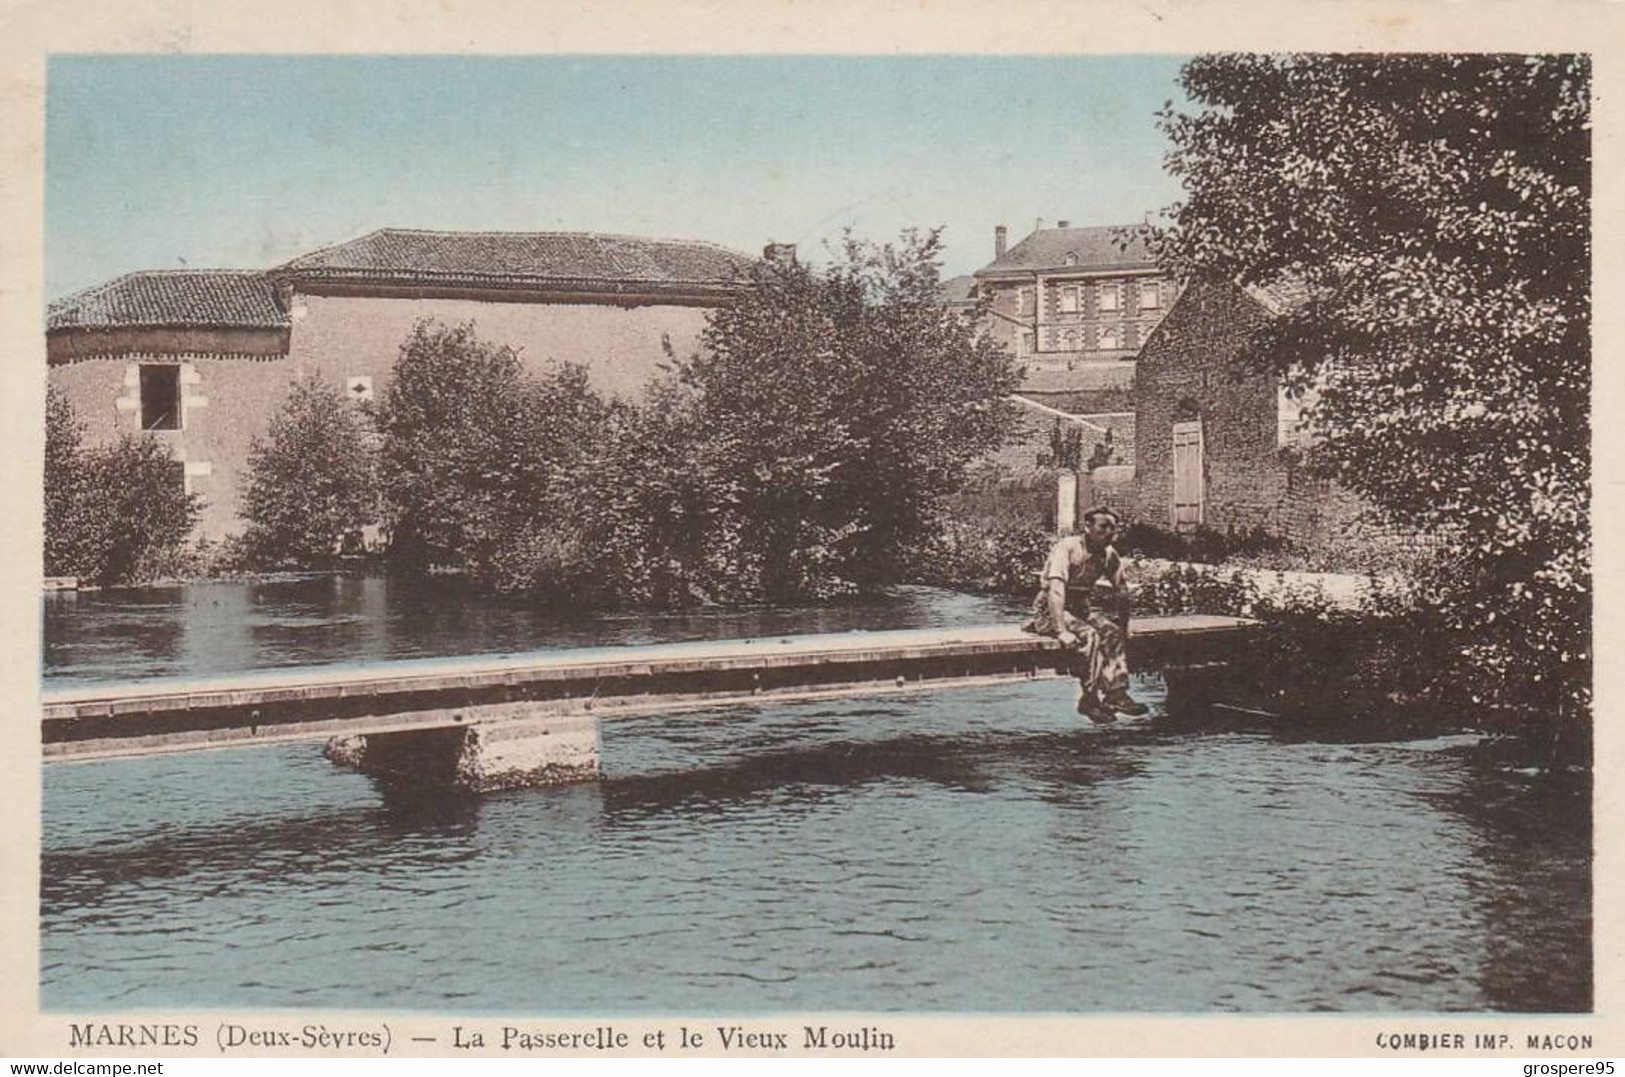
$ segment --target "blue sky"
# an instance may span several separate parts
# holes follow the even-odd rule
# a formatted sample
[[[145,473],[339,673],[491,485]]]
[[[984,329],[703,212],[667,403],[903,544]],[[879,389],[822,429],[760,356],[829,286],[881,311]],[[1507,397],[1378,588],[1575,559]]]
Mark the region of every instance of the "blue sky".
[[[991,259],[993,226],[1007,223],[1014,243],[1040,218],[1098,225],[1134,221],[1175,201],[1179,189],[1161,168],[1165,147],[1153,115],[1168,99],[1182,100],[1175,82],[1179,57],[384,57],[106,56],[53,56],[47,87],[46,288],[50,298],[141,268],[265,267],[382,226],[440,229],[602,231],[709,240],[756,254],[766,241],[794,242],[812,257],[846,225],[872,239],[892,238],[902,227],[947,225],[945,275],[972,271]]]

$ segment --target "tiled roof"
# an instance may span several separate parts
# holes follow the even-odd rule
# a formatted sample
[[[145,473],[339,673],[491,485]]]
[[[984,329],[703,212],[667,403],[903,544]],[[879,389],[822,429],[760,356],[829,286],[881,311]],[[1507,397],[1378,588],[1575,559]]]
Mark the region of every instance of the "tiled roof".
[[[749,256],[708,242],[658,239],[590,233],[441,232],[387,228],[299,257],[271,271],[273,275],[304,279],[391,282],[515,285],[571,284],[619,287],[634,285],[660,287],[735,285],[743,280],[753,260]]]
[[[1143,226],[1137,225],[1040,229],[1007,250],[1004,256],[977,271],[977,277],[1008,272],[1075,269],[1085,271],[1123,270],[1155,268],[1157,264],[1147,248]]]
[[[49,304],[48,329],[135,327],[282,328],[288,324],[288,318],[277,302],[272,284],[263,272],[232,270],[167,270],[134,272],[68,296]]]

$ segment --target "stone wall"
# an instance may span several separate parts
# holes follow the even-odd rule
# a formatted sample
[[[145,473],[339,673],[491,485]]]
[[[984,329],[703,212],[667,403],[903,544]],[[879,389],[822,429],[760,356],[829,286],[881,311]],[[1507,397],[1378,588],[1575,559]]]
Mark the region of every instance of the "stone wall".
[[[243,530],[236,512],[251,443],[285,400],[292,367],[287,359],[212,358],[187,357],[183,355],[146,355],[115,359],[88,359],[51,366],[49,382],[63,390],[85,428],[87,444],[111,443],[123,435],[140,434],[139,368],[143,362],[180,364],[182,410],[181,429],[152,431],[150,436],[169,448],[177,460],[183,461],[186,486],[205,501],[197,530],[198,536],[214,539]]]
[[[1133,416],[1125,413],[1108,416],[1059,415],[1018,397],[1012,425],[1012,439],[987,458],[987,463],[1002,474],[1016,476],[1054,468],[1051,458],[1053,433],[1058,420],[1065,431],[1076,431],[1081,437],[1082,460],[1087,463],[1110,432],[1112,463],[1132,464],[1135,444]]]
[[[1107,466],[1080,473],[1078,491],[1078,518],[1091,508],[1102,507],[1115,510],[1124,526],[1137,521],[1139,509],[1136,470],[1133,466]]]
[[[1304,470],[1296,447],[1280,447],[1280,395],[1277,375],[1259,368],[1245,352],[1248,340],[1271,316],[1261,304],[1229,283],[1197,282],[1188,286],[1141,354],[1137,365],[1135,454],[1138,520],[1156,527],[1173,528],[1173,470],[1172,429],[1175,422],[1201,420],[1203,437],[1204,527],[1229,535],[1262,531],[1312,551],[1341,550],[1350,562],[1413,553],[1437,545],[1436,539],[1380,521],[1356,495]]]
[[[299,367],[312,366],[342,386],[348,377],[369,376],[380,392],[404,342],[418,321],[428,316],[449,325],[472,321],[480,339],[519,348],[523,362],[538,372],[557,360],[586,365],[591,383],[602,392],[635,397],[667,360],[661,343],[667,337],[680,357],[687,358],[695,349],[706,320],[707,307],[664,305],[627,306],[590,303],[508,303],[446,298],[420,299],[298,294],[293,299],[290,356]]]
[[[1197,281],[1187,288],[1141,353],[1136,372],[1136,441],[1139,519],[1154,526],[1173,527],[1173,468],[1172,429],[1175,421],[1202,421],[1204,476],[1204,525],[1222,532],[1272,527],[1286,494],[1286,474],[1277,445],[1278,384],[1275,375],[1247,368],[1240,359],[1247,338],[1269,315],[1237,287]]]
[[[525,363],[539,372],[555,359],[587,365],[591,382],[602,392],[634,396],[655,376],[666,357],[661,340],[669,338],[681,357],[694,351],[708,308],[688,305],[532,304],[469,300],[336,297],[295,294],[291,304],[294,319],[286,354],[248,355],[279,339],[274,331],[170,330],[121,341],[99,334],[98,348],[126,347],[127,354],[73,359],[85,346],[55,341],[49,381],[63,390],[84,424],[89,442],[106,443],[141,430],[139,367],[143,362],[181,365],[182,429],[152,432],[186,464],[186,485],[206,500],[197,535],[212,540],[243,531],[237,511],[250,446],[285,402],[290,381],[313,369],[340,389],[366,387],[375,399],[381,397],[402,344],[420,318],[433,317],[449,325],[472,320],[481,338],[519,348]]]

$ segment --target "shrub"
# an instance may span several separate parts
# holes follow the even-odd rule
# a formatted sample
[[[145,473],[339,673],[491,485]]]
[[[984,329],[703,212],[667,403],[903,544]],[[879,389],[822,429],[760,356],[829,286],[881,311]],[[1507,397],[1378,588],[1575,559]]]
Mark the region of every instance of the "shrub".
[[[1029,524],[992,522],[987,520],[954,520],[947,523],[917,547],[914,559],[917,567],[910,581],[976,593],[1028,597],[1037,592],[1038,574],[1055,540],[1049,530]]]
[[[613,590],[592,552],[592,534],[608,524],[596,503],[606,481],[600,476],[615,453],[616,410],[589,387],[583,368],[563,364],[541,379],[526,374],[515,350],[479,339],[472,324],[449,327],[426,321],[418,324],[402,348],[379,416],[383,440],[381,469],[392,555],[411,567],[445,562],[463,568],[481,585],[500,591],[554,592],[581,599]]]
[[[252,567],[320,567],[330,564],[345,543],[378,519],[380,509],[376,438],[368,417],[316,373],[292,382],[283,408],[273,417],[263,438],[256,438],[251,446],[240,515],[249,523],[241,540],[241,557]]]
[[[1124,555],[1204,563],[1218,563],[1237,558],[1255,558],[1261,555],[1280,555],[1283,560],[1290,554],[1290,543],[1259,528],[1239,533],[1223,533],[1204,527],[1185,533],[1174,532],[1139,522],[1126,525],[1116,544]]]
[[[676,362],[682,385],[693,391],[682,420],[669,426],[673,455],[687,471],[677,515],[664,518],[685,541],[669,549],[699,579],[707,589],[743,600],[792,601],[845,594],[902,578],[913,546],[941,523],[943,499],[961,483],[970,464],[1001,443],[1011,428],[1006,398],[1019,382],[1012,357],[976,331],[973,321],[945,312],[936,301],[940,236],[909,232],[898,246],[877,246],[849,239],[830,267],[818,273],[799,263],[760,262],[749,292],[710,315],[699,355]],[[705,535],[702,548],[684,549],[692,535]]]
[[[94,499],[87,495],[89,479],[84,456],[83,428],[64,393],[52,386],[47,394],[44,476],[45,511],[44,520],[44,571],[48,575],[91,577],[99,565],[105,538],[105,517],[93,511]]]
[[[1446,658],[1453,642],[1443,623],[1412,589],[1372,586],[1355,602],[1333,600],[1320,586],[1262,588],[1259,581],[1265,574],[1253,568],[1176,565],[1149,571],[1139,563],[1131,565],[1138,614],[1203,613],[1249,617],[1261,622],[1257,634],[1226,673],[1229,692],[1270,710],[1306,720],[1355,719],[1383,722],[1445,719],[1454,725],[1481,717],[1479,710],[1462,708],[1431,693],[1432,670]]]
[[[100,585],[139,582],[180,573],[187,565],[186,543],[202,507],[201,498],[185,491],[182,466],[165,447],[149,436],[125,436],[112,445],[84,447],[82,428],[65,396],[54,389],[48,394],[45,469],[46,512],[44,553],[46,575],[69,575]]]

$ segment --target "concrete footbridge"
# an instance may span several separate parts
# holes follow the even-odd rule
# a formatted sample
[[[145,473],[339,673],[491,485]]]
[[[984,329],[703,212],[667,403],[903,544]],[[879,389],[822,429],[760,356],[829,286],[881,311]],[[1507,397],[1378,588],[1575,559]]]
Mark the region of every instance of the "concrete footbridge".
[[[330,759],[368,772],[451,784],[476,791],[590,780],[598,775],[598,722],[616,716],[715,708],[720,706],[877,695],[1068,674],[1060,644],[1007,624],[972,627],[853,632],[292,668],[195,679],[158,679],[44,689],[42,741],[46,761],[95,759],[310,739],[327,739]],[[1241,618],[1206,615],[1138,617],[1131,625],[1130,657],[1132,668],[1192,674],[1220,666],[1251,636],[1255,623]]]

